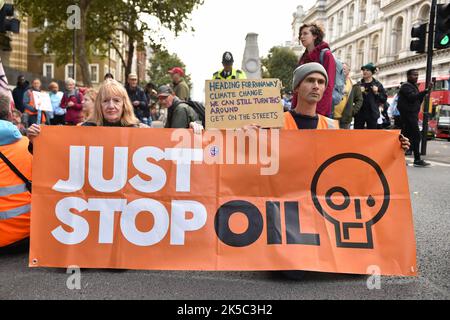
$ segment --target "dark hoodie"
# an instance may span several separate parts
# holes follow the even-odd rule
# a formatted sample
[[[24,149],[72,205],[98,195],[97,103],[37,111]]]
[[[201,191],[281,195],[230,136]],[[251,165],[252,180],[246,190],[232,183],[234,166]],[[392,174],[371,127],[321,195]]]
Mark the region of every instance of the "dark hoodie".
[[[316,113],[326,116],[330,116],[332,111],[332,95],[335,82],[335,76],[336,64],[333,56],[331,50],[325,51],[323,62],[323,66],[327,72],[329,81],[328,80],[328,85],[321,100],[317,105]],[[331,49],[326,42],[322,42],[316,46],[310,54],[306,49],[302,57],[300,58],[299,62],[299,66],[307,63],[314,62],[320,63],[320,53],[323,49]],[[295,109],[297,104],[297,94],[294,94],[292,102],[292,108]]]
[[[17,84],[16,88],[14,89],[12,93],[14,101],[15,107],[18,110],[23,113],[24,112],[24,108],[23,101],[24,94],[30,87],[30,85],[28,81],[26,81],[21,85]]]

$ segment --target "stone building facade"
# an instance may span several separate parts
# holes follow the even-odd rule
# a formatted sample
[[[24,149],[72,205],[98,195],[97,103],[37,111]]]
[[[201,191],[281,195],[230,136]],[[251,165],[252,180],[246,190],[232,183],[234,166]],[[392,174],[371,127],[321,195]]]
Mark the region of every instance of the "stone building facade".
[[[304,23],[309,23],[316,21],[322,24],[326,33],[325,40],[329,43],[333,53],[343,61],[348,62],[352,68],[352,76],[354,80],[361,78],[360,67],[369,62],[375,63],[379,68],[379,73],[375,76],[388,88],[398,86],[400,82],[406,80],[406,70],[413,68],[419,69],[420,79],[425,79],[426,54],[417,54],[409,50],[411,38],[411,30],[414,25],[429,21],[430,11],[430,1],[424,0],[318,0],[312,8],[305,12],[302,6],[298,6],[292,21],[293,43],[297,44],[292,47],[297,53],[302,54],[304,49],[299,45],[298,36],[299,27]],[[435,51],[433,63],[433,77],[448,75],[450,71],[450,49]]]

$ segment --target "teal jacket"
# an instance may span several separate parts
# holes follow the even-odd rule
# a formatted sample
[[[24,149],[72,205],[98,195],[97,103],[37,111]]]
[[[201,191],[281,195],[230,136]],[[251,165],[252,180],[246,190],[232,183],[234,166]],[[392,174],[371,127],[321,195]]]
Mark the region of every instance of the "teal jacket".
[[[2,120],[0,120],[0,145],[6,145],[11,144],[16,142],[22,138],[22,135],[18,129],[15,125],[8,121]]]

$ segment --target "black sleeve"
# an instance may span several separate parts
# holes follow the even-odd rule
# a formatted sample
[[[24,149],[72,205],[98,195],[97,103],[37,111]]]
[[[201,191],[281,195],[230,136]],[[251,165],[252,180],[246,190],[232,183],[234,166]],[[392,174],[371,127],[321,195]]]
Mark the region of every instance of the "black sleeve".
[[[417,90],[411,85],[407,84],[403,84],[400,89],[400,92],[405,99],[409,102],[414,102],[418,100],[422,101],[425,96],[427,93],[427,91],[417,92]]]
[[[141,110],[146,111],[148,107],[148,103],[147,98],[144,91],[142,89],[139,93],[139,97],[140,105]]]
[[[33,145],[30,140],[28,147],[28,150],[30,154],[33,154]]]

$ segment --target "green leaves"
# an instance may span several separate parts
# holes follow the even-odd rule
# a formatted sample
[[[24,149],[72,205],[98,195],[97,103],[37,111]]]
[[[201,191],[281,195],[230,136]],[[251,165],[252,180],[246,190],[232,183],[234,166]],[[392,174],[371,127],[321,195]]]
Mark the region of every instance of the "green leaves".
[[[293,51],[288,48],[278,47],[274,47],[270,49],[268,57],[262,59],[262,64],[266,69],[264,73],[264,78],[277,78],[281,80],[284,87],[290,89],[292,82],[293,72],[298,64],[298,58]]]
[[[181,67],[186,72],[185,64],[181,60],[176,54],[169,54],[166,50],[162,50],[155,53],[155,54],[150,61],[151,65],[149,72],[150,77],[152,82],[156,84],[158,87],[162,85],[166,85],[172,82],[170,75],[169,75],[167,71],[175,67]],[[189,87],[192,87],[191,81],[189,75],[186,75],[184,78],[187,83]]]

